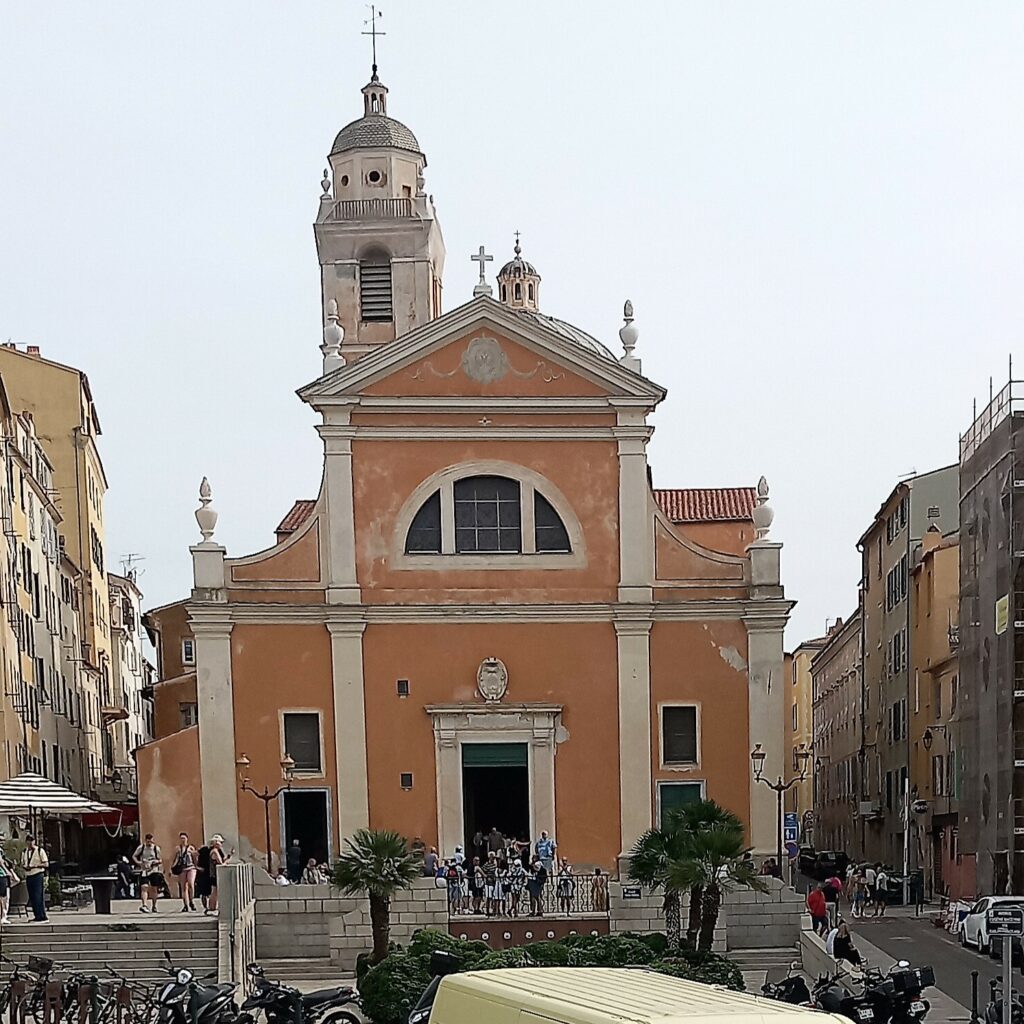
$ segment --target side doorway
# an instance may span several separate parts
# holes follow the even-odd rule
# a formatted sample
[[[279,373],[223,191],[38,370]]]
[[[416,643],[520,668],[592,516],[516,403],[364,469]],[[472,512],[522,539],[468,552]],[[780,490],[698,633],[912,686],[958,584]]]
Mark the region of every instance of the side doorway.
[[[282,795],[283,843],[282,856],[292,847],[293,841],[298,840],[302,855],[303,866],[312,857],[318,864],[330,862],[330,820],[329,791],[325,789],[300,788],[285,791]]]

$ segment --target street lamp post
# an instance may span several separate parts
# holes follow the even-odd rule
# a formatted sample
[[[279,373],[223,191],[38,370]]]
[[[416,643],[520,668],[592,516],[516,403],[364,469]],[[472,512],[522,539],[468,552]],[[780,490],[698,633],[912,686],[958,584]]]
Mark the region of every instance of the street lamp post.
[[[812,753],[803,745],[797,748],[796,755],[798,774],[787,783],[780,775],[775,783],[762,775],[767,755],[758,742],[750,754],[754,781],[763,784],[776,793],[777,801],[777,863],[781,874],[783,859],[783,794],[800,782],[805,781],[807,765]]]
[[[266,784],[261,792],[253,787],[247,773],[252,761],[243,752],[236,762],[236,766],[239,770],[239,779],[241,791],[250,793],[263,802],[265,810],[265,825],[267,868],[268,875],[273,877],[270,811],[270,804],[277,800],[281,793],[291,789],[295,766],[294,760],[286,753],[280,764],[285,783],[272,792]]]

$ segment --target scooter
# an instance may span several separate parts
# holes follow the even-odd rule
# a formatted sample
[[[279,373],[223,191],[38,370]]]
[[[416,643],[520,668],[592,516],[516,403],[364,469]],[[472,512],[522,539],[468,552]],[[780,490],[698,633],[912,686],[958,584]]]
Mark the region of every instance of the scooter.
[[[1003,1018],[1003,1009],[1002,986],[1000,979],[993,978],[990,982],[990,1001],[984,1012],[985,1024],[1002,1024]],[[1024,1024],[1024,1006],[1019,995],[1015,991],[1011,998],[1011,1024]]]
[[[202,984],[188,968],[177,968],[172,964],[169,952],[165,950],[166,970],[172,979],[158,988],[154,1000],[157,1024],[236,1024],[240,1012],[233,998],[237,985],[228,983],[208,985]],[[206,976],[203,980],[215,977],[214,973]]]
[[[262,1012],[268,1024],[350,1024],[360,1024],[360,1017],[344,1007],[356,1007],[360,1006],[358,994],[354,988],[347,986],[328,988],[306,993],[267,978],[258,962],[247,966],[247,973],[253,985],[252,991],[241,1006],[243,1018],[239,1024],[251,1024]]]
[[[460,965],[458,957],[453,954],[438,950],[433,952],[430,959],[430,971],[432,979],[409,1015],[407,1024],[426,1024],[429,1020],[439,986],[445,976],[458,972]]]
[[[768,998],[794,1005],[812,1006],[810,991],[803,977],[799,974],[793,975],[794,970],[798,970],[801,966],[799,962],[793,962],[783,975],[779,973],[781,969],[777,968],[766,972],[765,981],[761,989],[762,993]]]

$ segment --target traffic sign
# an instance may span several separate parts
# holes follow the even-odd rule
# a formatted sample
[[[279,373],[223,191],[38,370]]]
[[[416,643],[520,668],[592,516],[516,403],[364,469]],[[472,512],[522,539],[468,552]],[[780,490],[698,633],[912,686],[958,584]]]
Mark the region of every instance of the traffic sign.
[[[995,937],[1000,936],[1006,937],[1011,936],[1019,937],[1024,936],[1024,907],[1014,906],[996,906],[989,908],[987,915],[987,928],[989,936]]]
[[[787,857],[791,860],[795,860],[799,854],[799,849],[798,844],[794,841],[785,843],[785,849]]]

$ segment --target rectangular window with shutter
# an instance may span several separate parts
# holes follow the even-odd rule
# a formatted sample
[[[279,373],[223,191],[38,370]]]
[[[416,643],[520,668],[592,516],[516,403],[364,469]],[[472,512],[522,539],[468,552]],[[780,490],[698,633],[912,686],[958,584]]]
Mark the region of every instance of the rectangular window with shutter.
[[[284,751],[295,761],[295,770],[299,772],[318,772],[322,771],[320,736],[320,716],[318,712],[290,712],[283,715],[284,740]]]
[[[698,740],[697,709],[694,705],[662,706],[662,764],[667,765],[683,765],[696,764],[698,760]]]
[[[388,322],[393,321],[392,273],[390,260],[381,257],[361,261],[359,269],[360,291],[360,317],[363,322]]]

